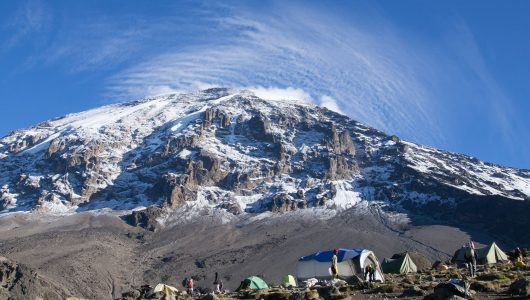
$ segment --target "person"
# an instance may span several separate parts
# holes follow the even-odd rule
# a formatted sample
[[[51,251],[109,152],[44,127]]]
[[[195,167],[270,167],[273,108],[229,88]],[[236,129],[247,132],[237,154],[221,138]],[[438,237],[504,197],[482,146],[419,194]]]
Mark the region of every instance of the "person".
[[[338,249],[334,249],[333,251],[332,262],[331,267],[332,279],[336,279],[338,276],[338,259],[337,257],[338,253]]]
[[[220,293],[220,283],[218,277],[218,272],[215,272],[215,279],[213,283],[214,287],[213,292],[216,293]]]
[[[193,285],[194,287],[193,279],[191,278],[189,278],[187,282],[187,290],[190,295],[193,295]]]
[[[517,257],[514,263],[514,265],[517,267],[521,267],[519,268],[525,267],[526,264],[525,263],[523,260],[523,259],[522,255],[521,255]]]
[[[371,265],[373,264],[368,264],[365,268],[364,272],[364,276],[365,280],[369,281],[370,282],[375,281],[375,268]]]
[[[473,243],[472,242],[467,245],[466,246],[464,250],[464,258],[468,267],[468,269],[472,278],[475,277],[476,271],[476,254]]]
[[[375,277],[376,269],[372,264],[369,275],[370,277],[370,282],[375,282],[376,278]]]
[[[473,241],[471,239],[469,242],[469,246],[474,250],[476,249]]]
[[[522,260],[522,252],[519,247],[516,247],[514,251],[514,256],[515,260],[516,260],[521,257]]]

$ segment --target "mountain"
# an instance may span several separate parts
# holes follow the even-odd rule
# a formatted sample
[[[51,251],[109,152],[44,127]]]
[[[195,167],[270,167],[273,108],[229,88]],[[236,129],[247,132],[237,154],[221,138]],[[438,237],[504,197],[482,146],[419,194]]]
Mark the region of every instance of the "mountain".
[[[316,214],[323,218],[334,216],[345,211],[365,212],[374,210],[383,222],[400,222],[404,224],[445,224],[465,229],[476,229],[507,243],[529,243],[530,187],[530,170],[510,168],[484,162],[469,156],[447,152],[401,140],[324,108],[294,100],[273,101],[259,98],[249,91],[216,88],[185,94],[158,96],[128,103],[111,105],[46,121],[30,128],[14,131],[0,140],[0,213],[33,212],[42,216],[80,213],[86,211],[118,213],[130,223],[154,230],[189,221],[204,215],[214,215],[225,223],[246,218],[266,218],[281,214]]]

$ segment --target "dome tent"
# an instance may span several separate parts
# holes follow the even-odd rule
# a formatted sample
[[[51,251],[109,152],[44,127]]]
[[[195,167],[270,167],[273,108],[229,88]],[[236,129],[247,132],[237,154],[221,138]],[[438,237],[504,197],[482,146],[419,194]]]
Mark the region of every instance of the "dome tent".
[[[364,281],[364,268],[371,263],[375,268],[375,279],[383,282],[384,280],[383,272],[381,271],[380,264],[375,255],[372,251],[365,249],[358,248],[356,249],[348,249],[342,248],[338,250],[337,260],[338,272],[339,278],[346,279],[356,276]],[[327,280],[331,279],[331,263],[333,254],[333,250],[328,250],[326,251],[320,251],[307,256],[301,257],[298,262],[297,269],[297,278],[299,282],[312,278],[323,279]]]
[[[176,296],[178,293],[178,289],[172,286],[161,283],[160,283],[156,285],[152,292],[153,293],[162,293],[167,297]]]
[[[297,284],[295,279],[294,276],[290,275],[287,275],[283,277],[282,281],[282,285],[286,287],[292,286],[293,287],[297,287]]]
[[[254,289],[258,289],[256,290],[268,288],[267,284],[264,280],[257,276],[250,276],[241,282],[241,283],[237,290]]]

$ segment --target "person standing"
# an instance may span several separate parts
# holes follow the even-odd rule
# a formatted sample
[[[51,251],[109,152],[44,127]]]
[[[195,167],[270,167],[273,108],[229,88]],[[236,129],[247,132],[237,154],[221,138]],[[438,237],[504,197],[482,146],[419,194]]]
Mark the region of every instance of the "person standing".
[[[214,287],[213,291],[214,291],[215,295],[216,294],[220,293],[220,282],[218,278],[218,272],[215,272],[215,279],[213,283]]]
[[[375,281],[375,270],[372,264],[370,263],[365,267],[364,274],[364,279],[367,281],[371,282]]]
[[[519,247],[516,247],[514,251],[514,256],[515,260],[521,259],[522,261],[522,252]]]
[[[189,278],[187,284],[187,288],[188,294],[193,295],[193,293],[194,283],[192,278]]]
[[[338,256],[337,258],[338,253],[338,249],[334,249],[333,251],[332,262],[331,267],[332,279],[336,279],[338,276]]]
[[[476,254],[473,243],[472,242],[467,245],[467,246],[464,251],[464,257],[468,266],[469,271],[471,278],[475,277],[476,273],[476,265],[477,261]]]
[[[376,278],[375,279],[375,274],[376,270],[374,266],[372,265],[371,264],[370,273],[369,271],[370,282],[375,282]]]

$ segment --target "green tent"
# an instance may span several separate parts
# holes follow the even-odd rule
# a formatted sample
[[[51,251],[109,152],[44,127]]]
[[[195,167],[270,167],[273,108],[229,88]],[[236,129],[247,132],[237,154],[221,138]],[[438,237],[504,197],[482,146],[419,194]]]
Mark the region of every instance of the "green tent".
[[[478,263],[481,264],[492,264],[497,263],[504,262],[508,261],[508,258],[506,254],[497,246],[495,242],[494,241],[491,245],[477,250],[477,255]]]
[[[282,280],[283,286],[287,287],[291,286],[293,287],[297,287],[297,284],[295,279],[294,276],[290,275],[285,275]]]
[[[451,260],[452,263],[460,265],[466,263],[465,258],[464,256],[466,248],[464,247],[462,247],[455,251],[455,252]]]
[[[255,276],[250,276],[241,282],[241,283],[237,290],[254,289],[262,289],[269,288],[267,284],[264,280],[259,277]]]
[[[389,259],[385,258],[383,261],[381,266],[384,273],[390,273],[401,274],[412,273],[417,272],[417,267],[408,254],[407,252],[405,255],[395,259]]]
[[[477,264],[491,264],[509,261],[507,255],[499,248],[495,242],[490,245],[483,248],[475,250],[477,258]],[[465,248],[463,247],[456,251],[451,261],[460,265],[465,263],[466,261],[464,256],[465,252]]]

